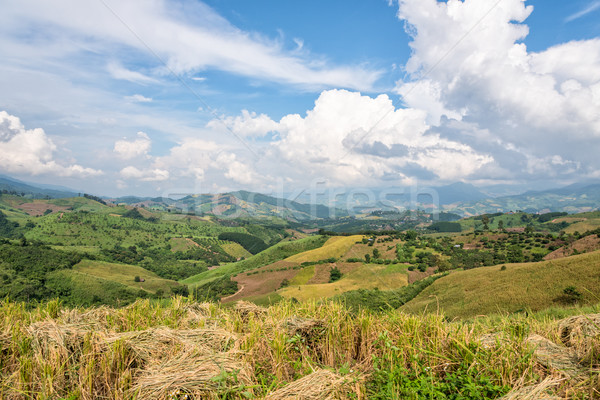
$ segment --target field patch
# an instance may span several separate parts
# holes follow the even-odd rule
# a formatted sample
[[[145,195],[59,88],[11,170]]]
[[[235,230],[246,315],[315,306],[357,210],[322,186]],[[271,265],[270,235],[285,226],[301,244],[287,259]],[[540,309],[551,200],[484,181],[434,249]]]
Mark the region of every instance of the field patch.
[[[406,266],[402,265],[356,264],[356,268],[346,274],[338,281],[331,283],[312,284],[302,285],[292,285],[276,292],[281,296],[288,299],[294,298],[300,301],[328,298],[351,290],[364,289],[373,289],[378,288],[382,290],[390,290],[405,286],[409,283],[406,273]]]
[[[299,263],[306,262],[314,262],[330,258],[338,258],[346,254],[351,247],[358,241],[362,240],[363,236],[361,235],[355,235],[351,236],[337,236],[329,238],[322,247],[297,254],[287,258],[286,261]]]
[[[31,216],[40,216],[48,213],[65,211],[69,209],[69,207],[52,204],[45,201],[40,200],[37,201],[16,205],[16,209],[17,208],[24,211]]]
[[[261,268],[252,271],[248,273],[241,273],[231,279],[236,281],[241,289],[234,295],[228,297],[224,300],[228,302],[235,301],[251,296],[253,297],[266,295],[274,292],[280,288],[284,279],[291,280],[299,271],[292,268],[298,265],[282,260]]]
[[[252,256],[253,255],[249,252],[243,247],[240,244],[232,242],[227,242],[225,243],[220,245],[223,250],[228,254],[238,259],[243,258],[247,258]]]
[[[170,292],[171,287],[180,286],[177,282],[161,278],[154,273],[138,266],[121,264],[117,264],[98,261],[85,260],[73,267],[74,271],[107,280],[113,281],[133,289],[141,289],[153,293],[160,289],[166,292]],[[142,282],[135,282],[135,276],[145,280]]]
[[[182,251],[180,252],[185,252],[189,250],[199,246],[197,243],[192,240],[188,238],[171,238],[169,242],[171,246],[171,251],[173,252]]]
[[[473,317],[477,315],[516,311],[529,309],[535,311],[554,306],[564,305],[561,301],[564,297],[564,289],[572,285],[581,295],[580,303],[597,303],[600,290],[600,251],[596,252],[536,263],[506,264],[504,269],[500,265],[477,268],[465,271],[455,271],[437,281],[426,289],[414,299],[400,309],[406,312],[417,313],[442,311],[449,317]]]

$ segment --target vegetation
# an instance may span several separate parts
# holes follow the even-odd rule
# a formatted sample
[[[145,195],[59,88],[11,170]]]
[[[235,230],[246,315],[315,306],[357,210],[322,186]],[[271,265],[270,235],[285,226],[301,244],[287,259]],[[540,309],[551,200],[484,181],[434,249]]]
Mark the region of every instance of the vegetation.
[[[562,322],[553,316],[533,314],[529,316],[481,318],[474,322],[447,322],[443,315],[409,315],[392,311],[381,312],[351,311],[336,303],[305,303],[281,302],[266,309],[244,303],[233,309],[177,298],[165,304],[142,300],[123,308],[68,309],[59,300],[42,304],[28,311],[20,304],[4,300],[0,305],[1,352],[0,397],[10,399],[32,398],[195,399],[299,398],[440,399],[473,399],[496,398],[508,394],[514,398],[525,398],[535,392],[560,398],[595,398],[598,390],[598,357],[591,358],[586,364],[562,364],[555,361],[569,351],[560,340]],[[593,336],[577,347],[582,354],[600,345],[598,336]],[[575,309],[562,314],[567,316],[583,311]]]
[[[267,244],[262,240],[255,236],[243,233],[235,232],[224,232],[217,237],[222,240],[234,242],[239,244],[252,254],[256,254],[261,252],[268,248]]]
[[[516,312],[530,310],[537,311],[564,303],[564,288],[572,286],[581,292],[580,303],[591,304],[598,302],[597,294],[600,293],[600,280],[597,271],[600,260],[600,251],[537,263],[506,264],[504,270],[498,266],[479,268],[466,271],[456,271],[435,282],[415,298],[400,309],[406,312],[436,312],[441,309],[448,317],[470,317],[501,312]]]

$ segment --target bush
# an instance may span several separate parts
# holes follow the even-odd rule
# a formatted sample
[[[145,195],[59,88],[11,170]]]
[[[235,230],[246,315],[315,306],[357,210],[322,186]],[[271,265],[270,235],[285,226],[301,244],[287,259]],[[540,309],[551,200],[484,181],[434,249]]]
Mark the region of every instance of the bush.
[[[141,282],[141,278],[139,276],[135,276],[134,278],[134,282]]]
[[[341,279],[342,275],[341,271],[337,267],[330,268],[330,274],[329,283],[334,282],[340,279]]]

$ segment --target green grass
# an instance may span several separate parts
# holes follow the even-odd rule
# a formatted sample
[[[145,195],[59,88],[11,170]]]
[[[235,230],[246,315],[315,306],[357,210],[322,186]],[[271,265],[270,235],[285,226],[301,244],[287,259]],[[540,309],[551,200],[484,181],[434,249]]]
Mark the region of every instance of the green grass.
[[[170,292],[171,287],[180,286],[177,282],[161,278],[154,273],[139,266],[110,263],[98,261],[84,260],[73,267],[73,271],[116,282],[137,290],[141,289],[155,294],[157,290],[162,290],[166,293]],[[135,282],[134,279],[137,276],[146,280],[143,282]]]
[[[300,270],[289,282],[290,285],[306,285],[310,279],[314,276],[315,272],[315,265],[310,265]]]
[[[449,317],[469,318],[478,315],[526,310],[538,311],[549,307],[561,305],[559,301],[566,287],[573,286],[582,294],[581,304],[588,304],[600,302],[600,251],[560,259],[536,263],[506,264],[506,269],[502,271],[501,266],[484,267],[463,271],[454,271],[449,275],[438,280],[414,299],[402,307],[402,311],[414,313],[443,311]]]
[[[252,256],[253,255],[240,245],[241,244],[230,242],[226,242],[223,244],[221,244],[221,248],[230,255],[237,258],[247,258]]]
[[[181,282],[193,286],[202,284],[224,275],[232,275],[267,265],[286,258],[286,257],[322,246],[325,240],[319,236],[312,236],[305,238],[289,242],[281,242],[255,255],[244,260],[229,264],[223,265],[215,269],[198,274],[184,280]]]

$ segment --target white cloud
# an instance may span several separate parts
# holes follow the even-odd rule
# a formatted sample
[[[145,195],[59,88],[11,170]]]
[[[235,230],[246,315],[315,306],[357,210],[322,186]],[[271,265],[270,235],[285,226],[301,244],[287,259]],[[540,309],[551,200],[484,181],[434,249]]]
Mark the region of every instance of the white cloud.
[[[427,120],[441,136],[469,144],[475,151],[494,154],[496,170],[511,171],[512,177],[564,176],[600,167],[599,160],[591,154],[600,143],[600,39],[565,43],[537,53],[529,52],[523,41],[530,29],[523,23],[534,9],[522,0],[475,0],[439,2],[435,0],[400,0],[398,16],[407,22],[407,32],[413,37],[410,46],[413,52],[406,66],[411,80],[399,83],[397,88],[407,106],[427,111]],[[452,127],[451,121],[464,121],[476,128],[465,131]],[[469,133],[486,131],[487,140]],[[566,164],[552,162],[556,157],[570,161]]]
[[[281,165],[286,165],[304,179],[323,177],[333,184],[342,185],[354,184],[371,185],[382,179],[395,179],[398,183],[411,181],[416,166],[426,175],[453,180],[465,178],[482,166],[492,161],[490,155],[478,153],[467,145],[446,139],[428,131],[427,115],[424,111],[415,109],[395,109],[390,98],[384,94],[374,98],[343,90],[331,90],[322,93],[312,110],[308,111],[305,118],[295,114],[286,116],[280,121],[278,131],[282,139],[273,144],[276,153],[286,160]]]
[[[138,139],[132,141],[122,140],[116,141],[114,145],[113,151],[121,158],[126,159],[130,159],[141,156],[147,155],[151,148],[151,141],[147,134],[143,132],[138,132],[137,135]]]
[[[4,8],[0,22],[15,30],[41,23],[53,25],[54,29],[68,37],[78,37],[93,43],[115,43],[128,49],[134,49],[147,54],[149,49],[168,64],[168,69],[178,74],[195,72],[205,69],[217,69],[243,76],[311,88],[332,87],[344,87],[362,90],[371,89],[376,80],[381,76],[382,71],[368,68],[364,66],[334,66],[322,58],[286,51],[280,42],[238,29],[204,3],[188,1],[174,3],[163,0],[152,1],[134,0],[125,2],[113,0],[91,3],[85,3],[75,0],[59,0],[49,3],[43,0],[22,0]],[[117,63],[110,63],[108,68],[113,77],[139,83],[152,83],[153,79],[141,73],[128,70]]]
[[[136,71],[132,71],[125,68],[120,64],[116,62],[112,62],[108,64],[107,69],[111,76],[116,79],[129,81],[140,84],[145,84],[158,83],[158,80],[155,79]]]
[[[571,15],[565,18],[565,22],[571,22],[597,10],[600,9],[600,1],[592,1],[587,7],[582,10]]]
[[[18,117],[11,115],[4,111],[0,111],[0,168],[8,173],[38,175],[43,174],[52,174],[64,177],[85,177],[102,175],[102,171],[83,167],[77,164],[73,164],[65,166],[57,162],[54,157],[59,150],[52,140],[46,134],[42,128],[27,130]]]
[[[145,182],[151,182],[164,181],[168,179],[170,175],[169,171],[161,169],[157,169],[141,170],[133,166],[129,166],[124,168],[120,171],[120,175],[125,179],[132,179],[139,180]]]
[[[129,96],[125,96],[125,99],[130,102],[142,103],[146,103],[154,101],[152,100],[154,99],[138,94],[134,94],[136,95]]]
[[[263,114],[258,115],[254,112],[250,112],[246,110],[242,110],[242,115],[234,117],[228,116],[222,116],[221,118],[212,120],[207,124],[207,128],[211,129],[220,130],[227,129],[236,134],[247,137],[261,137],[277,129],[278,125],[275,121],[271,120],[267,115]]]

